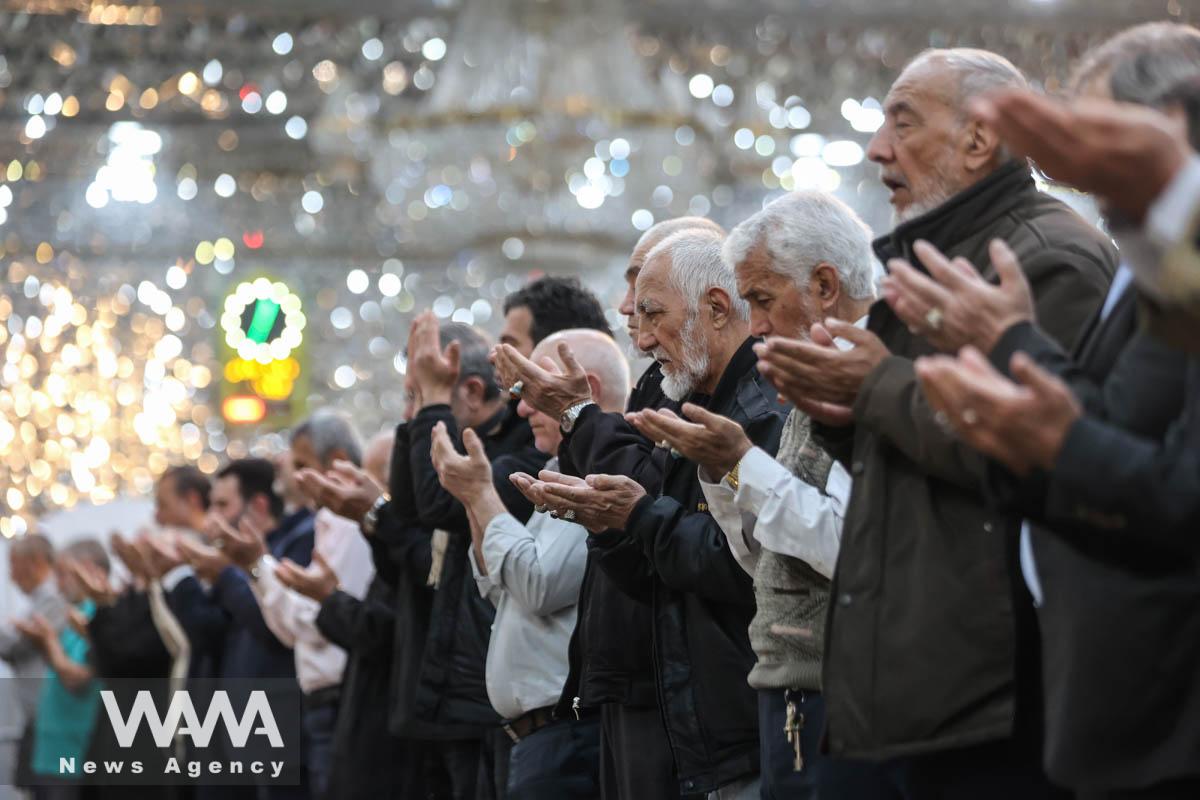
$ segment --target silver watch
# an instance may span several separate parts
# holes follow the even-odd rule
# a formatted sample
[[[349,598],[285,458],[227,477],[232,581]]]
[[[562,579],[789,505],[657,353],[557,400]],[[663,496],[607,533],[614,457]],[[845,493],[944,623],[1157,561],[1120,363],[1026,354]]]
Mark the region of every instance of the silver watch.
[[[562,413],[560,417],[560,426],[563,433],[571,433],[579,416],[584,408],[595,403],[591,400],[586,400],[571,406]]]
[[[381,509],[390,502],[390,496],[387,492],[383,492],[376,500],[364,516],[360,526],[364,534],[369,535],[373,535],[378,523],[378,515]]]

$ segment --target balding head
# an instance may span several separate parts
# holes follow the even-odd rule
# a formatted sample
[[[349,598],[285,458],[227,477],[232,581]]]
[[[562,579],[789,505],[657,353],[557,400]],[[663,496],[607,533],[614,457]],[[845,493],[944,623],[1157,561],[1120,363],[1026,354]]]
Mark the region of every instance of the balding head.
[[[970,110],[973,98],[1001,88],[1027,88],[1027,81],[1009,60],[988,51],[966,48],[926,50],[913,59],[894,82],[884,102],[885,122],[872,138],[867,151],[868,158],[881,166],[881,178],[892,193],[891,200],[898,223],[925,214],[996,170],[1010,159],[994,130]]]
[[[587,375],[592,398],[604,412],[618,412],[623,410],[629,389],[629,372],[627,362],[611,337],[591,329],[570,329],[552,334],[538,343],[531,355],[532,360],[541,366],[561,373],[566,371],[558,350],[561,343],[566,343]],[[556,453],[562,440],[561,420],[531,406],[523,399],[517,407],[518,415],[528,419],[533,434],[536,448],[547,455]]]
[[[382,486],[388,486],[390,474],[391,456],[395,440],[395,431],[390,429],[380,432],[370,439],[364,450],[363,459],[363,469]]]
[[[543,358],[549,358],[560,371],[565,369],[558,351],[560,342],[565,342],[588,376],[593,399],[606,412],[621,412],[625,407],[630,388],[630,375],[628,363],[611,337],[590,329],[571,329],[553,334],[540,342],[533,352],[533,359],[539,364]]]

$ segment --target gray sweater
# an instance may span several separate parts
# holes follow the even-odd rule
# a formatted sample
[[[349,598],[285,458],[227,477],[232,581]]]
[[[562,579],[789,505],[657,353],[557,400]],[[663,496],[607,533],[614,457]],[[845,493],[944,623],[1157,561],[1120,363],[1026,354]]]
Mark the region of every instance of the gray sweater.
[[[751,643],[758,660],[748,677],[749,683],[754,689],[805,689],[820,690],[825,622],[831,583],[802,560],[772,552],[764,548],[760,552],[754,578],[757,612],[749,628]],[[831,457],[810,437],[810,419],[799,411],[792,410],[785,424],[776,460],[801,480],[824,492],[832,464]]]

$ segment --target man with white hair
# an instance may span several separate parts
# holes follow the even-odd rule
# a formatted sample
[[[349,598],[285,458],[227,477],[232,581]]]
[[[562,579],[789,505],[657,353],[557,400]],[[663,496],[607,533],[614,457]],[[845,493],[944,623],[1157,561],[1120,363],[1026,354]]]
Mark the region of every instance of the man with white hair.
[[[540,485],[550,507],[573,517],[595,534],[590,540],[591,555],[616,585],[651,605],[655,689],[675,764],[681,795],[706,794],[717,799],[758,797],[758,743],[755,698],[744,678],[755,662],[747,631],[755,610],[752,583],[729,548],[725,535],[709,512],[696,473],[697,464],[679,454],[669,454],[661,487],[652,493],[624,475],[589,474],[584,481],[545,474]],[[721,257],[722,237],[709,231],[685,230],[665,239],[651,250],[637,278],[638,346],[663,365],[663,390],[668,396],[729,417],[744,427],[751,441],[774,453],[785,416],[774,392],[754,368],[753,338],[748,337],[748,304],[738,297],[736,279]]]
[[[878,786],[857,788],[853,796],[867,798],[926,793],[946,797],[1041,797],[1053,793],[1030,737],[1020,735],[1014,711],[1015,644],[1009,565],[1020,520],[992,509],[986,500],[985,460],[957,441],[929,406],[915,377],[914,360],[935,350],[924,334],[945,327],[945,311],[933,306],[915,326],[900,319],[886,303],[876,303],[864,331],[846,321],[826,320],[825,330],[856,345],[844,351],[828,342],[769,338],[761,348],[764,373],[779,390],[819,423],[813,429],[822,447],[848,466],[855,480],[846,512],[825,636],[823,682],[828,750],[835,757],[882,762]],[[957,261],[953,269],[976,269],[986,280],[996,280],[995,262],[1007,257],[1001,239],[1016,253],[1029,284],[1038,322],[1049,336],[1069,348],[1102,303],[1117,262],[1109,239],[1061,202],[1038,190],[1027,163],[1006,152],[994,127],[971,104],[980,94],[1026,82],[1003,57],[975,49],[928,50],[915,58],[897,78],[884,101],[885,121],[868,146],[868,157],[880,165],[900,224],[873,247],[885,263],[931,244]]]
[[[749,632],[757,659],[748,682],[758,693],[762,796],[767,798],[837,796],[845,787],[837,781],[846,765],[821,759],[819,749],[825,711],[820,693],[824,620],[851,482],[848,472],[811,439],[809,416],[794,408],[788,417],[775,458],[754,445],[737,422],[697,408],[688,409],[689,422],[667,411],[647,411],[635,417],[638,428],[654,440],[663,440],[698,464],[703,494],[743,568],[753,577],[757,610]],[[870,247],[871,230],[841,200],[820,191],[797,191],[779,198],[732,230],[723,247],[724,259],[735,271],[740,296],[750,304],[750,334],[808,339],[811,327],[827,317],[862,320],[874,298],[875,259]]]

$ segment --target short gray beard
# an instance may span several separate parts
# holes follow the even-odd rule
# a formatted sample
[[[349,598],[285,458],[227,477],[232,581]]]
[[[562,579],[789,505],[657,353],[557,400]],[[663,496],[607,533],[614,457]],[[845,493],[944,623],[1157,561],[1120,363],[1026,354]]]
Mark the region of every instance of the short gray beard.
[[[902,211],[893,211],[893,225],[902,224],[932,211],[942,205],[959,192],[960,188],[955,186],[950,176],[943,173],[940,168],[935,166],[935,172],[931,178],[928,190],[920,200],[915,200]]]
[[[698,333],[699,312],[693,311],[685,323],[681,332],[683,350],[681,362],[672,362],[670,374],[664,365],[661,387],[664,394],[670,399],[677,402],[681,401],[693,392],[695,388],[708,372],[710,360],[709,355]]]

